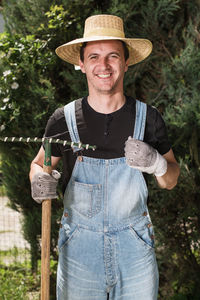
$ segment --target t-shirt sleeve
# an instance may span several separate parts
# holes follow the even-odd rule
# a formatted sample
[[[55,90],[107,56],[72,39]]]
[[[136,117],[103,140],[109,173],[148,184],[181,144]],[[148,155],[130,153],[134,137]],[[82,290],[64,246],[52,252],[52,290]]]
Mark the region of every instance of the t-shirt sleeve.
[[[58,108],[51,116],[48,121],[45,130],[45,137],[59,139],[65,140],[69,140],[69,135],[67,126],[64,115],[64,108],[62,107],[63,108]],[[59,157],[63,156],[61,148],[62,150],[63,146],[62,148],[61,144],[56,143],[52,143],[51,146],[51,152],[52,156]]]
[[[147,119],[146,124],[145,135],[144,140],[158,151],[159,153],[163,155],[169,151],[171,147],[168,137],[166,126],[164,121],[161,115],[158,110],[154,107],[148,105],[147,110]]]

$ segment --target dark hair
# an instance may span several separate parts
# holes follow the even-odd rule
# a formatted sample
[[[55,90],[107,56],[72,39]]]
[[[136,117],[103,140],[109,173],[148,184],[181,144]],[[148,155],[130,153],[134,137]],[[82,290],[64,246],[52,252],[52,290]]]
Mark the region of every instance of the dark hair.
[[[123,41],[119,41],[121,42],[123,46],[124,52],[124,53],[125,60],[126,62],[129,57],[129,52],[127,44]],[[80,50],[80,59],[83,63],[84,61],[84,50],[87,44],[87,42],[84,42],[81,47]]]

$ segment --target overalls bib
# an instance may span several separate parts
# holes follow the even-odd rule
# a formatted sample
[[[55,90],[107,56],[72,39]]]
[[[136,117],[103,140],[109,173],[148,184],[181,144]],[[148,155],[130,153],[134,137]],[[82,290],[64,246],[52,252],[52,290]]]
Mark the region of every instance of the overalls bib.
[[[99,159],[83,156],[78,156],[69,182],[64,195],[64,210],[62,218],[58,244],[59,252],[59,257],[57,279],[57,300],[106,300],[109,293],[109,300],[156,300],[158,289],[158,272],[154,249],[154,241],[153,228],[147,206],[148,191],[143,175],[140,171],[128,166],[125,157],[113,159]],[[136,116],[133,137],[143,141],[146,119],[146,104],[136,101]],[[75,101],[65,106],[65,116],[72,142],[80,142],[75,115]]]

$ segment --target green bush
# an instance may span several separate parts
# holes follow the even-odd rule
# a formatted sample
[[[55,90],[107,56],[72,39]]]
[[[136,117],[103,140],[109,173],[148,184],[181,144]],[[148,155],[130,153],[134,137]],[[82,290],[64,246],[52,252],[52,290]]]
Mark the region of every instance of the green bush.
[[[199,151],[200,145],[200,113],[199,97],[200,81],[199,75],[200,71],[199,66],[200,54],[198,45],[199,37],[194,28],[199,28],[200,22],[198,18],[192,21],[197,25],[193,27],[191,20],[188,24],[188,27],[183,30],[182,38],[184,46],[170,62],[168,65],[164,65],[162,69],[165,88],[157,101],[159,105],[168,101],[168,105],[165,104],[165,112],[164,116],[168,126],[170,139],[181,166],[181,174],[178,186],[172,191],[163,191],[155,190],[155,187],[150,189],[152,202],[150,205],[152,210],[152,217],[156,226],[157,236],[159,242],[158,249],[158,253],[160,261],[161,279],[161,284],[165,298],[169,293],[169,284],[173,287],[172,291],[181,294],[188,299],[200,299],[200,287],[199,283],[200,273],[200,241],[199,237],[200,227],[200,192],[199,188],[200,182],[200,155]]]
[[[51,113],[57,105],[54,99],[55,89],[47,76],[48,72],[54,62],[55,58],[50,50],[48,49],[46,41],[36,40],[33,35],[24,37],[17,35],[3,34],[0,36],[1,74],[0,81],[1,85],[0,104],[0,113],[1,135],[6,136],[19,136],[32,137],[37,136],[41,137],[43,135],[44,127],[49,115],[47,113]],[[31,213],[31,218],[24,218],[26,232],[30,238],[33,263],[33,268],[36,268],[37,260],[40,256],[38,248],[37,237],[41,229],[34,225],[40,223],[40,210],[30,197],[30,186],[28,176],[30,163],[39,148],[40,145],[36,144],[8,143],[1,143],[0,146],[2,163],[1,167],[3,174],[3,180],[10,202],[11,207],[22,212],[26,216]]]

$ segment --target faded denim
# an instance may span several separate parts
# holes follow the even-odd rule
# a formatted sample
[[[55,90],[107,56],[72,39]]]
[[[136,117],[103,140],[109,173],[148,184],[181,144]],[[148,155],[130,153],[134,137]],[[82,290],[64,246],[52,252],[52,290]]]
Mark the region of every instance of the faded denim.
[[[124,157],[115,159],[98,159],[83,156],[78,157],[64,196],[64,210],[62,218],[58,244],[59,250],[59,258],[57,278],[57,300],[106,300],[109,292],[109,300],[156,300],[158,291],[158,271],[154,248],[154,232],[147,206],[147,199],[148,193],[145,181],[141,172],[128,166]],[[133,137],[143,141],[146,117],[146,104],[136,101],[136,119]],[[75,118],[74,101],[65,107],[65,115],[72,141],[79,142],[79,138]]]

